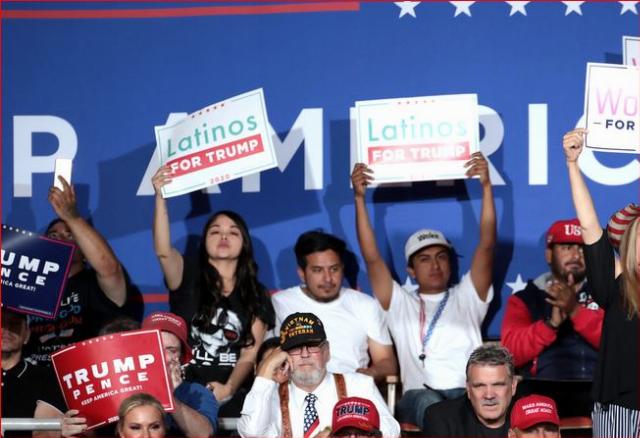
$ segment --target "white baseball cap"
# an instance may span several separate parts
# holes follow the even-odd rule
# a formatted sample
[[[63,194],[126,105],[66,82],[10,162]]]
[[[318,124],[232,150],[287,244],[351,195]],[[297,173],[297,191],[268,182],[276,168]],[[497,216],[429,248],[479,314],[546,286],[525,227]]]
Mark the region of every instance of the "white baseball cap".
[[[408,263],[410,257],[419,250],[428,246],[437,245],[441,245],[451,249],[452,246],[445,237],[442,232],[436,230],[426,229],[421,229],[412,234],[408,239],[405,245],[405,256]]]

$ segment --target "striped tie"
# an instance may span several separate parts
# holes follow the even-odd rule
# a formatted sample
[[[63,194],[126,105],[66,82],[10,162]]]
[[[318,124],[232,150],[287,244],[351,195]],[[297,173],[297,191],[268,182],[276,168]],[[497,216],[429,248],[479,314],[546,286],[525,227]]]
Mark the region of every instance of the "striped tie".
[[[319,424],[319,420],[317,411],[315,405],[317,398],[314,394],[310,393],[305,397],[306,407],[304,413],[304,438],[310,437],[313,431],[317,428]]]

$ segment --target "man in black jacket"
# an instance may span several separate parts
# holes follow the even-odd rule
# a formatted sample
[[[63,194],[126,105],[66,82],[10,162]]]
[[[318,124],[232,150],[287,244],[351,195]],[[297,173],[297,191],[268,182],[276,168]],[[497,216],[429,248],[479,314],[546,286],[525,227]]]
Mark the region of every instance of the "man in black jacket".
[[[478,348],[472,353],[467,363],[466,372],[467,379],[466,386],[466,395],[450,400],[446,400],[427,407],[423,429],[426,436],[437,437],[453,436],[466,437],[486,437],[495,436],[506,437],[509,428],[508,413],[512,398],[515,393],[517,383],[514,377],[514,366],[512,357],[508,350],[499,345],[486,345]]]
[[[2,418],[35,418],[40,419],[60,417],[65,409],[65,404],[54,374],[50,367],[36,365],[24,358],[22,350],[29,338],[30,334],[26,315],[2,307],[2,313]],[[4,436],[25,436],[25,432],[7,432]],[[33,436],[47,436],[46,432],[36,432]]]

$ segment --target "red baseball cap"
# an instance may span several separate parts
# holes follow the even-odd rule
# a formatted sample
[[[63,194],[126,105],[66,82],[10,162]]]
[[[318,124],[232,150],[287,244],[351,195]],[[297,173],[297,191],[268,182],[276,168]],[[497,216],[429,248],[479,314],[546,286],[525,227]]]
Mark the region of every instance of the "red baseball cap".
[[[145,318],[142,323],[141,328],[151,330],[156,329],[162,331],[166,331],[171,333],[178,337],[182,345],[181,363],[184,364],[189,362],[192,358],[191,348],[187,340],[187,326],[183,318],[175,314],[168,312],[154,312]]]
[[[379,429],[380,422],[378,410],[370,400],[357,397],[347,397],[338,401],[335,406],[333,411],[332,426],[332,433],[336,433],[342,429],[350,427],[369,432]]]
[[[547,231],[546,240],[547,246],[564,243],[567,244],[576,244],[583,245],[584,243],[582,236],[582,230],[578,219],[572,219],[568,220],[559,220],[553,223]]]
[[[541,423],[550,423],[559,426],[560,422],[556,404],[552,398],[540,395],[531,395],[522,398],[515,402],[511,412],[510,422],[511,421],[510,427],[524,430]]]

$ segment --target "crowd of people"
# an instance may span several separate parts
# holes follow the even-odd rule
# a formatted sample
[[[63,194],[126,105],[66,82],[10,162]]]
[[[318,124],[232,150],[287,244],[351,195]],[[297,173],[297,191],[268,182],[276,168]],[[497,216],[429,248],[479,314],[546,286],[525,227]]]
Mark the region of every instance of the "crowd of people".
[[[2,418],[60,418],[61,430],[32,432],[42,436],[117,435],[121,437],[212,436],[219,433],[217,417],[238,417],[237,434],[248,437],[400,436],[402,424],[417,427],[425,436],[560,436],[560,417],[585,414],[593,419],[593,437],[640,436],[640,416],[637,381],[640,254],[640,208],[631,204],[614,215],[608,227],[603,230],[577,163],[586,132],[579,128],[564,135],[563,148],[577,218],[553,222],[546,233],[545,258],[550,268],[507,299],[500,343],[483,343],[481,326],[493,297],[494,250],[498,239],[495,208],[488,163],[481,153],[474,153],[466,166],[468,177],[475,177],[483,190],[477,242],[470,265],[459,279],[455,276],[456,251],[441,231],[419,228],[404,245],[407,272],[417,284],[417,291],[398,284],[378,247],[366,204],[366,190],[373,180],[373,170],[359,162],[352,171],[357,238],[374,296],[343,286],[346,244],[338,237],[322,231],[308,231],[297,238],[295,253],[300,284],[271,295],[260,281],[249,229],[241,216],[230,210],[215,212],[204,226],[197,255],[181,254],[171,243],[168,206],[160,190],[172,180],[169,167],[161,167],[151,180],[156,191],[153,236],[155,250],[169,293],[169,312],[154,312],[140,322],[127,306],[133,286],[107,241],[77,211],[74,187],[61,177],[62,190],[52,186],[48,198],[58,217],[45,230],[48,237],[75,243],[76,249],[58,317],[51,321],[2,308]],[[139,329],[159,330],[175,409],[167,414],[158,400],[146,393],[133,394],[121,403],[117,424],[89,430],[81,412],[66,407],[49,362],[52,352],[93,336]],[[378,390],[386,377],[400,374],[403,393],[393,413]]]

